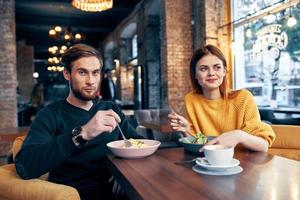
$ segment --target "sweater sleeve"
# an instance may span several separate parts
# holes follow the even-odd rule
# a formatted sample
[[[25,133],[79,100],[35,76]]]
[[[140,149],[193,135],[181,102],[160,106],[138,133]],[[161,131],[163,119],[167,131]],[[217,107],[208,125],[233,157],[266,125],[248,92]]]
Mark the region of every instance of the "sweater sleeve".
[[[193,105],[193,103],[195,100],[193,97],[193,93],[191,92],[185,96],[185,102],[186,118],[189,123],[190,127],[190,130],[189,130],[191,134],[196,135],[197,132],[201,132],[200,130],[197,122],[196,111]]]
[[[272,129],[271,126],[261,121],[259,113],[258,108],[253,97],[251,93],[247,91],[246,94],[248,94],[246,98],[245,99],[245,105],[244,122],[244,126],[243,124],[242,130],[248,133],[256,136],[261,137],[266,140],[269,144],[270,147],[275,139],[275,134]]]
[[[20,177],[27,179],[36,178],[54,169],[74,152],[76,148],[71,139],[71,134],[65,134],[57,136],[54,136],[54,131],[56,128],[55,121],[51,115],[51,110],[49,113],[49,108],[45,108],[39,112],[36,118],[32,124],[29,132],[19,152],[16,156],[15,162],[16,170]]]
[[[190,126],[189,130],[192,135],[196,135],[196,131],[191,119],[191,115],[190,114],[192,113],[186,112],[186,117],[188,122]],[[186,106],[188,105],[186,104],[185,104]]]

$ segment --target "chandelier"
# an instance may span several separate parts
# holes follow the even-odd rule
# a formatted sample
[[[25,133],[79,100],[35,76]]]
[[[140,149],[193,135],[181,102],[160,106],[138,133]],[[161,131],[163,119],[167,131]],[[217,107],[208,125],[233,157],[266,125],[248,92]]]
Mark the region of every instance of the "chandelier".
[[[64,31],[63,28],[59,26],[55,26],[55,27],[50,29],[49,32],[50,39],[51,38],[55,40],[61,40],[67,43],[73,43],[79,42],[84,39],[82,34],[78,32],[74,35],[72,32],[71,28],[69,25]],[[67,44],[69,45],[71,44]]]
[[[71,27],[69,25],[66,29],[60,26],[55,26],[49,30],[49,36],[52,40],[52,45],[48,48],[49,56],[47,66],[47,70],[50,71],[55,72],[59,72],[63,70],[64,68],[61,62],[61,55],[71,46],[77,43],[84,41],[85,37],[82,33],[78,32],[75,33],[77,34],[73,34],[72,31]]]
[[[113,5],[113,0],[72,0],[72,5],[76,8],[84,11],[91,12],[100,12],[106,10],[111,9]]]

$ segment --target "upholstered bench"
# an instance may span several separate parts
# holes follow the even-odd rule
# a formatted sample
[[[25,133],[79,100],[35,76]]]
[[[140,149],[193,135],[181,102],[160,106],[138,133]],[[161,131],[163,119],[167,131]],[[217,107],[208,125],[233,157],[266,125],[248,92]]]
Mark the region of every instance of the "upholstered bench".
[[[300,126],[288,125],[273,125],[275,124],[271,125],[276,135],[276,138],[272,146],[269,150],[269,154],[277,155],[281,156],[300,161]]]
[[[0,167],[0,200],[67,200],[65,199],[72,200],[80,200],[79,194],[75,188],[68,186],[60,184],[52,183],[41,178],[37,179],[24,180],[20,178],[16,172],[15,165],[13,164],[8,164]],[[14,157],[19,150],[24,140],[25,136],[21,136],[16,139],[13,144],[12,152]]]

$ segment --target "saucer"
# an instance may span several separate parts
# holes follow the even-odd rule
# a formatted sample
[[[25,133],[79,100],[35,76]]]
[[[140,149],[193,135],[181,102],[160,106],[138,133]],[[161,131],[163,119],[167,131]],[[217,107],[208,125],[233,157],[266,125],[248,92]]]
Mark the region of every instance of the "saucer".
[[[228,175],[232,175],[237,174],[243,171],[243,168],[240,166],[238,166],[225,169],[227,170],[219,171],[214,171],[205,169],[198,165],[194,165],[192,168],[192,170],[200,174],[211,175],[224,175],[222,176]]]
[[[226,165],[213,165],[209,164],[205,157],[200,157],[196,159],[196,164],[202,167],[203,168],[204,168],[211,171],[222,171],[238,166],[240,163],[240,161],[236,159],[232,159],[232,162],[230,164]]]

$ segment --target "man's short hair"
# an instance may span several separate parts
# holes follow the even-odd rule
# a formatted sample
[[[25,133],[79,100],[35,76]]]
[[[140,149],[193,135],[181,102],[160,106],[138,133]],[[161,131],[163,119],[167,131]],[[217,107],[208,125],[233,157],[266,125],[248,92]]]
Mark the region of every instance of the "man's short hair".
[[[81,44],[76,44],[69,48],[62,56],[62,63],[63,63],[66,70],[71,73],[72,66],[72,63],[79,59],[83,57],[95,57],[99,60],[100,64],[100,69],[103,65],[103,62],[102,57],[99,51],[92,47],[88,45],[79,43]]]

